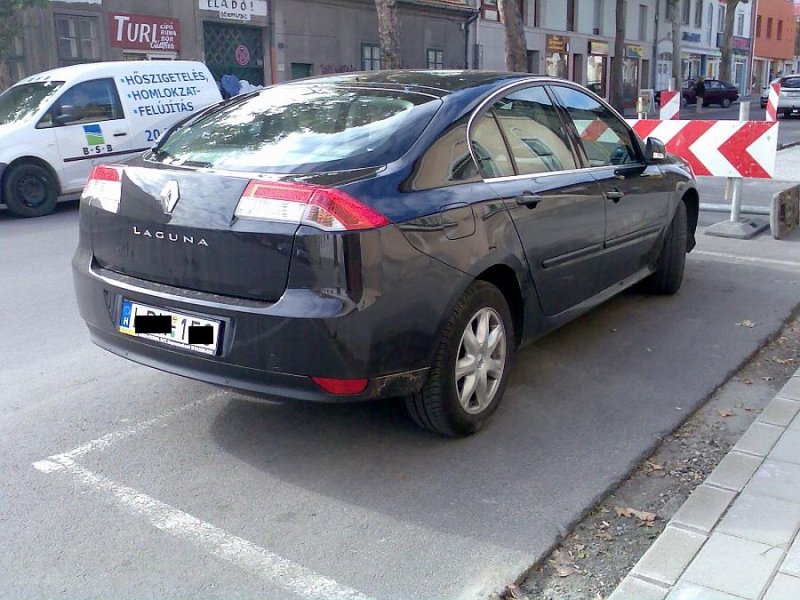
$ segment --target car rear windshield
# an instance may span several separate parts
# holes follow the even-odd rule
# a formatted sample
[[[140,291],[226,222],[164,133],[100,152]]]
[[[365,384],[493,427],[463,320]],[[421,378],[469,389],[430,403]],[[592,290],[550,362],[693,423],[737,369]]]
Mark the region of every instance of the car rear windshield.
[[[35,115],[58,90],[65,83],[61,81],[41,81],[32,83],[16,85],[8,89],[0,95],[0,125],[10,123],[23,122]]]
[[[790,77],[785,79],[781,82],[781,86],[787,88],[800,88],[800,77]]]
[[[442,102],[436,97],[414,92],[331,85],[296,84],[270,88],[242,100],[234,100],[230,106],[188,123],[162,141],[149,159],[168,164],[210,167],[236,171],[279,172],[307,172],[351,169],[386,164],[402,156],[419,136]]]

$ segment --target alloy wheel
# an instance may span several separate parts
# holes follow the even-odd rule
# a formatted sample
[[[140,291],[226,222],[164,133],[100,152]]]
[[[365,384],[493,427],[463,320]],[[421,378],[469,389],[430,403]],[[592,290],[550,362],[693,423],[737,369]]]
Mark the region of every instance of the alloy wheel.
[[[499,389],[505,367],[507,338],[502,318],[493,308],[485,307],[479,310],[470,320],[460,340],[455,368],[456,389],[461,407],[469,414],[479,414],[491,404]]]

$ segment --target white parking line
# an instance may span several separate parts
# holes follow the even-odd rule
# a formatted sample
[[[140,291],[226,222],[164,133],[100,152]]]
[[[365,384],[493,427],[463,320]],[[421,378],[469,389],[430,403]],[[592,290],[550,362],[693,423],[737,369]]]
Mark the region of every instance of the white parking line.
[[[205,398],[197,400],[137,424],[127,429],[117,431],[106,434],[74,449],[58,455],[73,459],[87,454],[90,452],[108,447],[116,441],[137,435],[147,430],[176,415],[206,403],[230,393],[227,391],[218,391]]]
[[[309,600],[370,600],[368,596],[269,551],[240,537],[230,534],[219,528],[129,487],[116,483],[108,478],[85,469],[66,454],[52,456],[48,459],[34,463],[36,469],[45,473],[63,471],[71,475],[83,486],[94,492],[110,495],[118,507],[131,515],[143,517],[155,527],[190,543],[276,586]]]
[[[716,258],[729,262],[739,262],[770,265],[784,267],[790,267],[800,269],[800,261],[790,261],[755,257],[708,251],[695,250],[689,256]]]

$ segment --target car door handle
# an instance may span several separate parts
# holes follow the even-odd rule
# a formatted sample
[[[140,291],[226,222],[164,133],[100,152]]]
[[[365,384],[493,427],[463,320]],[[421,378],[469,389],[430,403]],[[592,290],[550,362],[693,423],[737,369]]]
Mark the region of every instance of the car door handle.
[[[611,200],[616,203],[620,201],[623,198],[624,194],[623,192],[616,190],[611,190],[604,193],[606,198]]]
[[[516,197],[515,200],[517,204],[522,206],[526,206],[530,209],[536,208],[536,207],[542,199],[541,196],[529,193],[524,193],[521,195]]]
[[[129,134],[126,132],[115,132],[114,134],[113,132],[113,137],[121,137],[126,136]]]

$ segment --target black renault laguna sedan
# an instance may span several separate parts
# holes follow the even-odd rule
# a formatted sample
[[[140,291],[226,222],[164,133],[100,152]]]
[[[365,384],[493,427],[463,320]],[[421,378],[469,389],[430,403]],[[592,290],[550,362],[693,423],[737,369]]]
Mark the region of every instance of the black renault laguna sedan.
[[[209,108],[169,130],[152,150],[125,164],[95,167],[80,203],[80,242],[72,262],[79,308],[95,343],[116,354],[165,371],[269,397],[330,401],[401,397],[419,425],[444,435],[467,435],[480,429],[500,404],[509,376],[512,354],[522,342],[541,336],[635,283],[654,293],[673,294],[681,286],[686,252],[693,248],[699,198],[691,169],[652,138],[643,143],[620,116],[595,95],[567,81],[511,73],[406,71],[346,74],[279,85]]]

